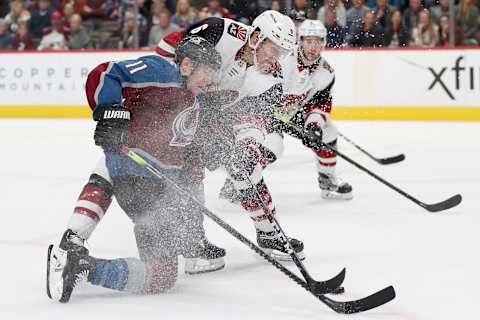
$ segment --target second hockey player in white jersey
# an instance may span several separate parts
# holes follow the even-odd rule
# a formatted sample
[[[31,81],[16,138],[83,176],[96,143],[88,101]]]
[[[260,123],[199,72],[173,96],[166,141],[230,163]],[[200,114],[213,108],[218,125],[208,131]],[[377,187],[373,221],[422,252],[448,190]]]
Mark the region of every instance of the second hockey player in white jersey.
[[[321,54],[325,47],[327,31],[323,24],[317,20],[305,20],[298,29],[299,41],[298,48],[282,62],[282,71],[284,78],[284,88],[283,111],[290,117],[292,122],[303,127],[305,131],[316,132],[322,136],[322,142],[336,148],[337,146],[338,131],[331,118],[332,102],[332,90],[335,80],[335,74],[333,69]],[[326,199],[337,199],[348,200],[353,198],[351,185],[339,179],[335,172],[337,160],[336,153],[320,145],[315,141],[311,141],[307,138],[303,138],[303,143],[314,151],[316,158],[316,165],[318,173],[318,181],[322,197]],[[288,127],[285,132],[289,133]]]

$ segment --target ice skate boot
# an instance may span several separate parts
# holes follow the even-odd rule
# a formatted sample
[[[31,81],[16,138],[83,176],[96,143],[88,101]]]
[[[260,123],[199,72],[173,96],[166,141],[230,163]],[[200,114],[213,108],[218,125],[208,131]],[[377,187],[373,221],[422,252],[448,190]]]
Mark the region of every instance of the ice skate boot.
[[[266,253],[276,259],[280,261],[292,261],[290,256],[285,249],[281,241],[280,236],[276,231],[268,232],[264,232],[257,229],[257,242],[260,248]],[[304,247],[303,242],[294,238],[289,238],[290,245],[297,255],[300,260],[304,260],[305,258],[303,251]]]
[[[185,258],[185,273],[191,275],[204,273],[216,271],[223,269],[225,265],[224,256],[225,258],[226,253],[225,249],[219,247],[211,243],[207,239],[203,239],[200,246],[200,254],[198,257],[190,258]]]
[[[352,190],[352,186],[346,182],[342,181],[333,174],[318,173],[318,180],[319,186],[321,190],[321,197],[325,199],[350,200],[353,198]]]
[[[74,287],[80,280],[81,275],[87,266],[75,266],[79,263],[80,257],[85,257],[85,261],[91,259],[88,255],[88,250],[83,245],[84,240],[79,237],[69,229],[64,234],[59,246],[50,245],[48,248],[47,259],[47,277],[46,282],[47,296],[52,299],[62,302],[68,302]],[[81,264],[84,265],[83,261]]]

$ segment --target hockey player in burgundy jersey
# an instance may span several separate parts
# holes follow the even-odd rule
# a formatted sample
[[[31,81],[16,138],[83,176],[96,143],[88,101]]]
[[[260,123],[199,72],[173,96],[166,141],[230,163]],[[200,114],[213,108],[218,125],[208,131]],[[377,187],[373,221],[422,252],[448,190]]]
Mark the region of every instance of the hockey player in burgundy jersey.
[[[190,37],[183,40],[176,49],[175,64],[159,56],[145,56],[135,60],[104,63],[95,68],[88,77],[87,91],[89,103],[95,105],[93,117],[97,124],[94,136],[95,143],[104,149],[108,176],[112,182],[109,186],[121,207],[132,221],[140,259],[126,258],[108,260],[91,257],[81,238],[72,230],[66,231],[59,246],[50,246],[48,251],[47,274],[47,293],[50,298],[63,302],[68,302],[73,289],[83,277],[92,284],[121,291],[145,294],[155,294],[171,288],[175,283],[177,275],[177,256],[182,255],[187,258],[209,258],[216,256],[222,258],[225,254],[223,249],[213,246],[206,241],[203,228],[203,213],[191,200],[182,198],[166,184],[135,164],[120,152],[123,146],[137,147],[156,157],[164,174],[189,191],[198,199],[202,199],[202,177],[196,171],[202,171],[201,162],[185,163],[196,159],[188,156],[202,110],[198,97],[218,79],[217,75],[221,64],[220,55],[208,41],[199,37]]]
[[[291,118],[294,123],[308,131],[315,132],[322,137],[322,141],[330,146],[337,147],[338,130],[331,119],[332,99],[332,90],[335,79],[334,71],[321,55],[326,42],[326,29],[320,21],[314,20],[306,20],[299,26],[299,47],[292,54],[282,61],[282,68],[284,72],[284,110],[296,106],[293,110],[299,110]],[[321,196],[326,199],[332,199],[347,200],[352,199],[352,186],[338,178],[335,172],[336,164],[336,154],[324,147],[320,146],[314,141],[303,139],[303,143],[315,153],[318,176],[318,181],[321,191]],[[287,128],[285,132],[290,133]]]
[[[203,37],[213,44],[222,57],[222,63],[217,93],[210,95],[207,101],[213,105],[223,105],[224,111],[202,116],[199,131],[204,133],[197,136],[203,145],[199,152],[209,156],[204,160],[207,167],[212,170],[226,165],[225,159],[230,159],[236,140],[239,144],[244,138],[234,139],[242,136],[246,139],[251,136],[259,137],[255,128],[261,128],[261,137],[258,143],[269,157],[279,150],[270,151],[275,146],[263,138],[268,121],[261,121],[261,116],[240,117],[236,106],[265,106],[268,100],[272,106],[279,98],[280,78],[273,75],[278,72],[278,61],[292,49],[295,42],[295,33],[291,20],[277,12],[267,11],[255,19],[252,27],[229,19],[209,18],[198,23],[185,32],[185,36],[192,35]],[[101,220],[110,204],[112,196],[111,180],[106,169],[104,159],[100,159],[89,180],[81,192],[67,227],[79,235],[81,243],[88,238]],[[245,197],[245,207],[254,223],[260,246],[265,247],[275,244],[278,240],[261,209],[259,202],[251,197]],[[156,49],[157,54],[172,60],[175,48],[183,35],[179,33],[173,33],[163,38]],[[272,199],[261,177],[257,185],[267,198]],[[294,238],[295,249],[299,252],[303,250],[303,244]],[[194,274],[196,269],[190,269],[188,263],[184,268]],[[268,201],[269,206],[273,207],[272,202]],[[232,130],[235,123],[237,130]],[[250,149],[244,148],[245,153]],[[95,91],[95,87],[89,91]]]

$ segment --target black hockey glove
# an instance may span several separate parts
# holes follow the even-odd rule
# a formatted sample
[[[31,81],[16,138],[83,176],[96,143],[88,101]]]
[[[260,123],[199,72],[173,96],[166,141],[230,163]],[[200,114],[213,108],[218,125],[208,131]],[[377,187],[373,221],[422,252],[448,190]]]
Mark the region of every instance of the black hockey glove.
[[[314,123],[310,123],[305,126],[303,131],[302,142],[305,146],[314,150],[319,150],[322,146],[322,131],[320,127],[316,124]]]
[[[94,137],[95,144],[102,147],[106,153],[107,152],[120,153],[122,146],[128,144],[128,123],[130,120],[130,112],[120,105],[115,105],[103,108],[98,112],[94,113],[94,120],[98,122],[95,130]]]

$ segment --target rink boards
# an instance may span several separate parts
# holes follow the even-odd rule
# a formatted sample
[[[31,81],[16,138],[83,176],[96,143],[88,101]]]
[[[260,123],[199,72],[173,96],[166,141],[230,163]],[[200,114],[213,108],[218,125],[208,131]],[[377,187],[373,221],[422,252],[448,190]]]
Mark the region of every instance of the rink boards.
[[[358,50],[354,49],[328,50],[324,55],[336,72],[336,81],[334,91],[334,115],[336,119],[406,120],[480,120],[480,49],[463,48],[459,49],[438,49],[430,50],[410,49],[398,50],[380,49]],[[152,51],[64,51],[55,53],[37,52],[1,52],[0,79],[0,117],[26,117],[69,118],[90,117],[91,113],[86,104],[84,84],[89,71],[103,61],[120,60],[148,55]]]

